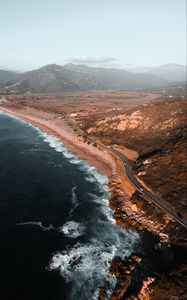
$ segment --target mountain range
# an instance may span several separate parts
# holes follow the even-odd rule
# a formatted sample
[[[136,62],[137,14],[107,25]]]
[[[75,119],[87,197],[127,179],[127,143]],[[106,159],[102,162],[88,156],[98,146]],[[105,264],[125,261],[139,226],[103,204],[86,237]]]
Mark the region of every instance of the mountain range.
[[[174,82],[181,82],[186,80],[186,66],[177,64],[164,64],[166,65],[156,66],[158,67],[140,66],[127,66],[126,70],[136,73],[145,73],[150,74],[157,75],[169,81]]]
[[[63,66],[54,64],[50,64],[35,70],[23,73],[17,73],[9,71],[0,70],[0,93],[23,93],[27,92],[36,93],[59,93],[76,91],[97,90],[128,90],[147,89],[161,87],[171,83],[178,82],[186,80],[186,68],[185,66],[173,64],[163,65],[159,67],[145,69],[147,70],[143,73],[135,72],[131,72],[120,69],[110,69],[89,67],[85,65],[67,64]]]

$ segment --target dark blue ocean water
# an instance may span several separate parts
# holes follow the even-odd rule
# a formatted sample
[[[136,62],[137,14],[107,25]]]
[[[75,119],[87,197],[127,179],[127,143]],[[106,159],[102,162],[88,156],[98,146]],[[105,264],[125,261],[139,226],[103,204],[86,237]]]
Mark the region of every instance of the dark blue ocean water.
[[[137,233],[119,228],[115,223],[112,213],[108,206],[109,195],[106,186],[107,178],[98,173],[94,167],[90,167],[85,161],[79,159],[72,153],[67,150],[59,140],[52,136],[48,136],[34,127],[8,115],[0,113],[0,299],[36,300],[41,299],[49,300],[80,299],[98,299],[99,292],[103,287],[107,288],[108,298],[116,283],[115,277],[110,275],[109,270],[112,259],[117,255],[124,258],[129,256],[137,246],[139,238]]]

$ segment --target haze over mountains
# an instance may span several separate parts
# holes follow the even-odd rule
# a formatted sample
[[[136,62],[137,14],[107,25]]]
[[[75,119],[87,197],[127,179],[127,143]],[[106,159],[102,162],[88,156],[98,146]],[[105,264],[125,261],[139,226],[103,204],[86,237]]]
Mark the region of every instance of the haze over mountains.
[[[161,87],[171,83],[186,81],[186,67],[182,65],[172,64],[163,65],[158,67],[146,69],[144,73],[126,71],[121,69],[110,69],[89,67],[85,65],[67,64],[63,66],[54,64],[50,64],[35,70],[23,73],[17,73],[9,71],[0,70],[0,93],[23,93],[27,92],[38,93],[56,93],[76,91],[97,90],[105,90],[114,89],[124,90],[126,89],[131,90]]]
[[[185,81],[186,79],[186,66],[177,64],[164,64],[166,65],[156,66],[158,67],[140,66],[136,67],[132,66],[127,67],[127,70],[131,72],[138,73],[146,73],[160,76],[166,79],[167,80],[174,82],[178,82]]]

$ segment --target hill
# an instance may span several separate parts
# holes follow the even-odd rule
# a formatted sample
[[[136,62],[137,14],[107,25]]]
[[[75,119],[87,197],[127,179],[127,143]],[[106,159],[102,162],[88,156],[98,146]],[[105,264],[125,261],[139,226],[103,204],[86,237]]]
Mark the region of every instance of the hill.
[[[51,64],[35,70],[20,74],[14,75],[14,78],[8,78],[8,80],[4,79],[2,83],[0,83],[0,88],[4,90],[5,86],[7,86],[7,92],[22,93],[28,92],[35,93],[59,93],[75,91],[98,90],[127,90],[133,90],[147,88],[153,88],[162,86],[168,83],[167,80],[155,75],[143,73],[144,74],[137,74],[123,70],[115,69],[93,68],[80,65],[69,64],[62,66]]]
[[[139,153],[139,157],[134,165],[134,169],[138,177],[144,181],[149,186],[163,199],[168,203],[179,213],[185,218],[187,217],[186,208],[186,167],[187,169],[186,160],[186,113],[187,111],[186,100],[177,100],[163,101],[163,100],[148,105],[144,105],[128,111],[112,111],[111,114],[102,112],[79,121],[83,124],[83,129],[90,135],[96,139],[100,140],[104,143],[110,145],[114,144],[127,147],[136,151]]]
[[[174,64],[165,64],[167,65],[163,65],[149,69],[149,70],[145,73],[159,76],[171,82],[179,82],[186,81],[186,66],[182,65]]]
[[[4,84],[8,81],[15,79],[18,74],[14,72],[5,70],[0,70],[0,86]]]

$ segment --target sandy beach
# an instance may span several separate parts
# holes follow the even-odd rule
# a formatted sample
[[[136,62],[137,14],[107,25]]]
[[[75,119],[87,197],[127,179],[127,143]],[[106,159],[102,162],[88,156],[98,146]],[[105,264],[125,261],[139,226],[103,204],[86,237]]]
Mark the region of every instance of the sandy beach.
[[[84,159],[91,165],[96,167],[96,168],[101,174],[106,175],[109,179],[108,187],[111,195],[110,206],[113,210],[114,217],[118,225],[127,229],[135,229],[140,232],[144,232],[144,230],[148,230],[155,235],[159,236],[161,242],[168,243],[170,237],[164,232],[165,224],[161,223],[157,220],[152,221],[151,219],[146,217],[146,209],[153,210],[160,214],[159,208],[152,206],[150,202],[140,204],[142,200],[135,200],[134,195],[136,190],[128,180],[124,171],[124,167],[122,161],[109,150],[102,148],[102,146],[98,144],[85,141],[84,137],[79,135],[69,124],[68,126],[66,119],[61,115],[56,113],[43,111],[28,107],[18,107],[4,105],[0,107],[0,110],[12,115],[32,124],[48,134],[58,137],[68,149],[75,153],[79,158]],[[120,280],[120,274],[124,274],[130,279],[131,269],[131,263],[127,264],[127,269],[120,269],[121,263],[113,261],[114,273]],[[136,152],[126,148],[118,147],[118,151],[124,153],[130,160],[136,160],[137,156]],[[117,292],[123,293],[126,289],[126,282],[124,281],[121,287],[117,288]],[[139,265],[141,259],[134,255],[131,259],[135,265]],[[164,223],[170,222],[170,218],[163,215]],[[114,291],[114,298],[110,299],[118,299]]]
[[[0,109],[7,113],[11,114],[27,122],[32,124],[48,134],[58,137],[68,149],[75,153],[80,159],[84,159],[91,165],[95,167],[102,174],[107,176],[109,180],[108,185],[111,196],[110,206],[113,210],[116,221],[120,226],[127,228],[132,227],[142,231],[142,226],[150,230],[155,233],[160,235],[161,226],[156,222],[150,223],[145,216],[143,211],[134,203],[131,198],[136,191],[134,186],[128,180],[124,171],[123,163],[118,156],[116,156],[106,148],[104,150],[100,145],[96,147],[95,143],[85,142],[82,136],[78,135],[61,115],[40,110],[28,107],[12,107],[1,106]],[[136,159],[136,153],[128,149],[118,149],[122,152],[131,160]],[[170,220],[169,216],[167,220]]]
[[[28,108],[21,108],[9,107],[1,106],[0,110],[1,109],[5,112],[13,115],[23,120],[32,124],[48,134],[54,135],[55,136],[62,140],[63,144],[70,150],[76,154],[80,159],[85,159],[90,165],[95,166],[100,173],[107,176],[109,179],[109,186],[110,184],[110,178],[119,181],[126,193],[130,196],[134,193],[135,189],[125,176],[123,166],[120,160],[109,151],[100,147],[96,147],[93,143],[88,143],[84,141],[83,137],[79,136],[72,128],[64,119],[63,116],[53,113],[51,113],[27,107]],[[127,148],[126,154],[132,156],[132,160],[134,157]]]
[[[32,124],[48,134],[58,137],[68,149],[75,153],[80,159],[84,159],[91,165],[95,167],[102,174],[107,176],[109,180],[108,185],[111,196],[110,206],[113,210],[116,221],[120,226],[127,228],[132,227],[142,231],[143,227],[148,229],[155,233],[160,235],[161,225],[156,222],[149,222],[145,216],[143,211],[136,205],[132,199],[131,199],[136,190],[134,186],[128,180],[124,171],[123,163],[118,156],[116,156],[106,148],[102,148],[101,145],[96,146],[95,143],[86,142],[82,136],[78,135],[67,122],[62,115],[33,108],[27,107],[4,106],[6,105],[0,107],[0,109],[7,113],[11,114],[27,122]],[[119,147],[118,150],[125,154],[129,159],[134,160],[137,158],[137,153],[129,149],[123,149]]]
[[[53,135],[61,139],[63,143],[68,149],[77,154],[79,158],[87,160],[89,163],[97,168],[99,172],[109,177],[116,174],[116,165],[114,160],[110,154],[106,150],[95,147],[91,144],[88,145],[83,139],[74,132],[71,127],[67,125],[66,121],[61,117],[56,114],[37,110],[29,108],[23,109],[17,109],[1,107],[3,111],[11,114],[23,120],[32,124],[48,134]]]

